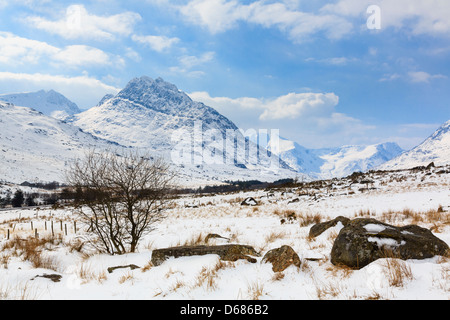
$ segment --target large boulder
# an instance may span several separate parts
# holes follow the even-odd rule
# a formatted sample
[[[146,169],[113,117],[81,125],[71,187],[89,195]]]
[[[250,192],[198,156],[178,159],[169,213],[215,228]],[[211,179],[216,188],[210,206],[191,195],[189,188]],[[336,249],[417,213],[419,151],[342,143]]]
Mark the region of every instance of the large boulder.
[[[230,245],[210,246],[186,246],[157,249],[153,250],[151,260],[154,266],[159,266],[166,260],[171,257],[177,258],[180,257],[213,254],[219,255],[220,259],[226,261],[236,261],[240,259],[244,259],[252,263],[257,263],[256,259],[249,256],[255,256],[259,257],[261,255],[252,247],[247,245],[229,244]]]
[[[301,263],[299,256],[297,254],[290,246],[284,245],[282,247],[268,251],[264,256],[261,262],[264,263],[272,263],[272,270],[275,272],[281,272],[290,266],[293,265],[300,267]]]
[[[359,269],[380,258],[389,257],[399,258],[404,260],[411,259],[423,259],[430,258],[437,255],[447,255],[449,247],[445,242],[434,236],[430,230],[414,225],[410,225],[402,227],[398,227],[387,224],[371,218],[359,218],[349,221],[346,225],[340,232],[335,240],[331,253],[331,262],[335,265],[345,265],[352,268]]]

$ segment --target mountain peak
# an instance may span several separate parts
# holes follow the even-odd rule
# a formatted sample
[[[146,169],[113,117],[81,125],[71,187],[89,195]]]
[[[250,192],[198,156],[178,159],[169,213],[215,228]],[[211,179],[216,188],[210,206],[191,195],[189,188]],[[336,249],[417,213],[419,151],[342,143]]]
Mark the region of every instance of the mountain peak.
[[[36,92],[20,93],[8,94],[0,95],[0,100],[12,103],[17,106],[28,107],[39,111],[48,116],[54,116],[59,119],[76,114],[81,112],[77,105],[68,99],[63,95],[53,90],[45,91],[44,89]]]
[[[117,98],[125,99],[141,105],[147,108],[166,113],[172,113],[171,110],[175,107],[180,108],[192,104],[193,101],[184,93],[178,89],[175,85],[165,81],[161,77],[154,80],[146,75],[141,77],[132,79],[126,86],[117,96]]]

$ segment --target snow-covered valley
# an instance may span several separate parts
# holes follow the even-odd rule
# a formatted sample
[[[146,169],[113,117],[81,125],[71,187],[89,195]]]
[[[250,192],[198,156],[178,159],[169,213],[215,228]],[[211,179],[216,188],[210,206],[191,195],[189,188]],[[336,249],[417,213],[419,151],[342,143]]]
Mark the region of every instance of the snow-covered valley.
[[[420,260],[379,259],[358,270],[333,265],[330,261],[330,251],[342,225],[338,224],[315,238],[310,237],[309,232],[314,224],[342,216],[352,219],[368,217],[397,226],[415,224],[431,230],[436,237],[450,244],[450,166],[434,168],[388,172],[373,172],[366,174],[287,187],[221,194],[183,195],[175,199],[157,229],[143,239],[136,253],[112,256],[98,253],[82,245],[87,226],[76,224],[77,218],[70,206],[55,208],[8,209],[0,212],[0,242],[1,246],[0,295],[2,299],[50,299],[217,300],[273,300],[366,299],[392,300],[399,299],[422,300],[433,299],[446,300],[450,299],[450,256],[441,256]],[[220,260],[218,255],[211,255],[171,258],[158,266],[151,265],[152,251],[160,248],[195,245],[218,245],[226,243],[251,245],[262,255],[253,263],[241,259],[234,262]],[[301,266],[291,266],[281,272],[273,272],[271,263],[263,263],[261,257],[270,250],[286,245],[291,246],[300,258]],[[242,206],[241,201],[250,196],[258,203],[254,206]],[[217,234],[225,238],[214,238],[206,242],[207,234]],[[122,266],[112,271],[107,268]],[[12,187],[3,185],[2,190]]]

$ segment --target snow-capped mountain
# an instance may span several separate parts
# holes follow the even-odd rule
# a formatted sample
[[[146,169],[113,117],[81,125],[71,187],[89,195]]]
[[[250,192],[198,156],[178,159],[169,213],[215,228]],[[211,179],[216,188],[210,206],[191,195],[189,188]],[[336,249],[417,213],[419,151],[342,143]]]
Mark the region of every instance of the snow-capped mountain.
[[[33,182],[41,182],[64,181],[64,170],[70,161],[83,155],[89,148],[104,149],[112,147],[117,145],[102,140],[82,131],[78,128],[59,120],[41,113],[31,108],[15,106],[9,103],[0,102],[0,181],[5,181],[19,183],[26,181]]]
[[[337,177],[344,177],[358,171],[363,172],[370,170],[401,154],[403,150],[395,143],[387,143],[365,146],[345,146],[337,148],[308,149],[295,142],[280,138],[275,145],[271,139],[268,145],[268,149],[282,158],[289,166],[302,173],[306,174],[315,179],[327,179]]]
[[[450,120],[418,147],[402,154],[403,150],[396,143],[385,143],[367,146],[346,146],[338,148],[308,149],[292,141],[276,137],[245,137],[235,124],[212,108],[193,100],[174,85],[159,78],[155,80],[148,77],[132,79],[126,87],[115,96],[107,94],[95,107],[80,113],[78,107],[63,96],[53,91],[0,96],[0,100],[7,100],[26,105],[22,107],[0,101],[0,181],[21,182],[26,181],[62,181],[62,175],[69,162],[94,146],[98,150],[128,148],[135,148],[156,157],[163,157],[174,165],[180,176],[180,184],[194,186],[221,182],[227,180],[251,180],[272,181],[285,178],[324,179],[347,176],[356,171],[367,171],[373,169],[397,169],[429,164],[432,160],[437,165],[450,163]],[[61,115],[64,121],[57,120]]]
[[[180,172],[191,179],[218,180],[244,180],[255,179],[268,181],[295,176],[295,172],[277,157],[266,150],[245,139],[234,123],[212,108],[193,100],[174,85],[159,78],[155,80],[144,76],[130,81],[125,88],[115,96],[105,96],[98,105],[75,116],[73,123],[85,131],[104,139],[117,142],[121,145],[143,149],[165,158],[181,168]]]
[[[379,167],[380,169],[387,170],[408,169],[420,166],[426,166],[432,162],[437,166],[450,164],[450,119],[439,128],[429,137],[422,143],[416,147],[387,162]]]
[[[20,106],[32,108],[48,116],[51,116],[60,120],[65,120],[74,115],[81,112],[77,105],[61,94],[53,90],[47,91],[41,90],[37,92],[24,93],[6,94],[0,95],[0,101],[3,101],[11,103],[17,106]]]

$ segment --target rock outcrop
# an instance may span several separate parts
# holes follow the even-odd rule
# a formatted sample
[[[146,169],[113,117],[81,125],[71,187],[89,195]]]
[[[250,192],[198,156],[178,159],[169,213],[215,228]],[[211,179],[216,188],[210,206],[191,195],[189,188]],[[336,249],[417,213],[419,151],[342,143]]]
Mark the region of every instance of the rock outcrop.
[[[256,263],[257,261],[253,256],[259,257],[261,255],[252,247],[247,245],[229,244],[228,245],[212,246],[185,246],[159,249],[153,250],[151,260],[154,266],[159,266],[166,260],[171,257],[177,258],[181,257],[201,255],[214,254],[219,255],[220,259],[226,261],[236,261],[240,259],[244,259],[252,263]]]
[[[389,257],[399,258],[404,260],[411,259],[423,259],[430,258],[437,255],[447,255],[449,247],[446,243],[435,236],[430,230],[414,225],[410,225],[402,227],[398,227],[387,224],[371,218],[359,218],[349,221],[346,225],[340,232],[335,240],[331,253],[331,262],[335,265],[345,265],[352,268],[359,269],[380,258]]]
[[[268,251],[264,256],[261,263],[272,263],[272,270],[275,272],[281,272],[290,266],[293,265],[300,267],[301,263],[299,256],[297,254],[290,246],[284,245],[282,247]]]

